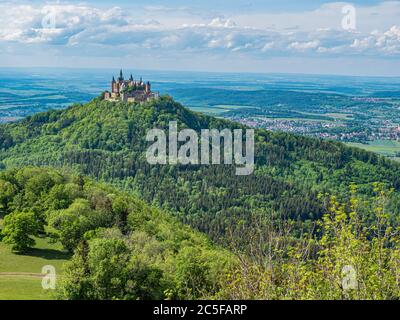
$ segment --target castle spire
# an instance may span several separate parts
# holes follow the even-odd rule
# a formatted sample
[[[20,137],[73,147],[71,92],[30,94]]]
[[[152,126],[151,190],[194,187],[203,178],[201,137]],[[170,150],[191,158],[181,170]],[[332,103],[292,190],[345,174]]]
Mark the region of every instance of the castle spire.
[[[117,82],[115,81],[115,77],[113,75],[112,82],[113,83]]]
[[[130,77],[130,81],[131,81],[135,80],[133,79],[133,75],[131,73]]]
[[[124,80],[123,73],[122,69],[121,68],[120,73],[119,81],[123,81]]]

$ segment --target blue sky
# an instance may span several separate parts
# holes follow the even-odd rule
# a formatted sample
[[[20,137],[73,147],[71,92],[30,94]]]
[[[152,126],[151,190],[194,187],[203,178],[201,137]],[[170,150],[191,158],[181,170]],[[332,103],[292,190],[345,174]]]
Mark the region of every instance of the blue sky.
[[[357,0],[350,3],[334,1],[312,0],[213,0],[174,0],[168,1],[152,0],[142,1],[122,0],[86,1],[0,0],[0,62],[0,66],[41,67],[103,67],[116,68],[123,67],[139,69],[285,73],[305,73],[390,76],[400,76],[400,1]]]

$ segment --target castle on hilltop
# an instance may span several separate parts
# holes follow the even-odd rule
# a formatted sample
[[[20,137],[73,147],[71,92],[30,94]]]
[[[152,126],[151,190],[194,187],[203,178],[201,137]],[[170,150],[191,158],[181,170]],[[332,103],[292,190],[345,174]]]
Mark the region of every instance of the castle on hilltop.
[[[139,80],[134,80],[131,73],[129,80],[125,80],[121,69],[119,78],[116,81],[114,76],[111,83],[111,92],[107,91],[104,94],[104,99],[108,101],[138,102],[143,102],[159,98],[159,93],[153,92],[151,90],[151,86],[150,82],[143,82],[142,78]]]

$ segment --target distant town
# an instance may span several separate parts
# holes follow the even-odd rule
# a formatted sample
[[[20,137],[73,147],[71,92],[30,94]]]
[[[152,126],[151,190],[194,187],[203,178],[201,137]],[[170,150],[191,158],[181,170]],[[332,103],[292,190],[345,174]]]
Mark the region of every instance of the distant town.
[[[315,120],[299,119],[279,119],[255,117],[240,118],[238,117],[231,117],[230,119],[252,127],[261,128],[273,131],[280,131],[306,135],[327,139],[336,140],[344,142],[361,142],[365,143],[369,141],[380,140],[395,140],[400,141],[400,126],[389,121],[385,121],[381,127],[382,123],[366,128],[349,128],[348,124],[339,121],[333,122],[327,122]]]

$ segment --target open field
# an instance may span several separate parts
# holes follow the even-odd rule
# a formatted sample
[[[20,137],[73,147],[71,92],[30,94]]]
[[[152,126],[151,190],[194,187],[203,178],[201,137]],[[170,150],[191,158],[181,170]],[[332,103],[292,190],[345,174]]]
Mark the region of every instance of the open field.
[[[62,275],[63,269],[63,264],[71,257],[68,253],[62,250],[61,244],[52,244],[45,238],[36,238],[36,244],[34,248],[30,250],[24,255],[16,254],[11,251],[10,247],[0,242],[0,300],[40,300],[52,298],[52,291],[43,290],[41,285],[42,279],[41,274],[43,266],[50,265],[55,267],[58,276]],[[2,222],[0,218],[0,228]]]
[[[52,292],[43,290],[41,284],[41,279],[37,278],[33,278],[21,276],[8,276],[6,277],[0,276],[0,300],[52,300]]]
[[[238,110],[238,109],[243,110],[244,110],[248,108],[255,108],[251,106],[231,105],[216,105],[210,106],[204,105],[206,106],[193,106],[189,108],[193,110],[194,111],[212,115],[216,115],[231,111]]]
[[[317,113],[303,112],[299,112],[302,114],[306,116],[320,116],[318,117],[324,116],[335,119],[336,120],[353,120],[353,114],[345,113]]]
[[[367,144],[357,143],[348,143],[348,145],[360,148],[386,156],[395,158],[400,152],[400,142],[391,140],[375,140],[377,141],[372,141]]]
[[[354,119],[352,114],[340,113],[326,113],[325,116],[331,117],[335,119],[344,120],[352,120]]]
[[[210,115],[217,115],[226,112],[231,111],[229,110],[215,107],[211,107],[205,106],[203,107],[191,107],[191,111],[192,110],[196,112],[202,113]]]

